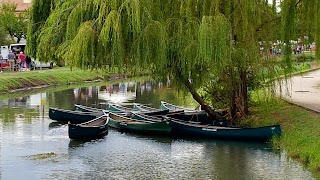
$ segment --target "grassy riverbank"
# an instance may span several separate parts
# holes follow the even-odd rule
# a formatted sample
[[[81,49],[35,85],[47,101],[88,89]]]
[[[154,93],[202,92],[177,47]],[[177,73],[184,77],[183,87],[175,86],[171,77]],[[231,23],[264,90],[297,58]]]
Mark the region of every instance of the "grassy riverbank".
[[[5,72],[0,74],[0,91],[2,94],[18,90],[22,90],[26,89],[43,87],[45,86],[66,85],[83,83],[89,81],[105,81],[120,78],[125,78],[125,76],[121,76],[106,72],[102,71],[91,71],[87,70],[73,69],[71,72],[70,69],[66,67],[55,67],[54,69],[50,69],[40,70],[25,72]]]
[[[319,152],[320,142],[319,138],[320,136],[320,114],[291,104],[284,101],[280,99],[270,99],[264,102],[262,101],[256,102],[251,108],[251,115],[247,120],[246,118],[246,123],[254,126],[271,124],[280,123],[282,128],[282,134],[281,138],[274,141],[274,147],[278,149],[284,150],[288,156],[303,162],[306,165],[312,170],[319,174],[320,170],[320,150]]]

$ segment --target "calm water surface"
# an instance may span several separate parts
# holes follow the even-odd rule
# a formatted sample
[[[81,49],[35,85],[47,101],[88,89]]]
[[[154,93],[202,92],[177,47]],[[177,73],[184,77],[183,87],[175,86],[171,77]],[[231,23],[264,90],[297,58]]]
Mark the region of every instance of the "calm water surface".
[[[142,83],[127,82],[118,84],[109,84],[84,88],[69,89],[61,91],[36,93],[20,97],[0,100],[0,130],[1,136],[0,171],[1,179],[138,179],[241,179],[249,180],[273,179],[315,179],[301,164],[286,157],[285,153],[273,151],[269,144],[206,140],[171,139],[164,137],[154,137],[123,133],[110,129],[108,135],[102,139],[84,142],[74,141],[68,138],[67,125],[54,122],[48,118],[48,107],[55,107],[67,109],[73,109],[74,103],[99,107],[103,107],[105,102],[109,101],[130,104],[130,102],[137,102],[147,104],[154,107],[159,107],[160,99],[181,105],[188,105],[195,103],[189,98],[185,99],[179,98],[179,93],[172,89],[162,84],[144,82]]]

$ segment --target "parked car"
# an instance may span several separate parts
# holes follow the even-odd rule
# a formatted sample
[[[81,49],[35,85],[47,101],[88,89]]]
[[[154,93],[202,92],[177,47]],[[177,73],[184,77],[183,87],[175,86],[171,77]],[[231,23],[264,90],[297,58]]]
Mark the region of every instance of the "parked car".
[[[17,44],[10,44],[9,49],[10,50],[15,54],[19,54],[20,52],[24,52],[25,53],[26,44],[24,43],[19,43]]]
[[[41,62],[37,60],[32,60],[31,63],[31,69],[35,69],[46,68],[52,69],[54,67],[54,63],[52,62]]]
[[[2,69],[3,68],[5,68],[9,67],[9,63],[8,62],[4,62],[4,60],[1,64]]]

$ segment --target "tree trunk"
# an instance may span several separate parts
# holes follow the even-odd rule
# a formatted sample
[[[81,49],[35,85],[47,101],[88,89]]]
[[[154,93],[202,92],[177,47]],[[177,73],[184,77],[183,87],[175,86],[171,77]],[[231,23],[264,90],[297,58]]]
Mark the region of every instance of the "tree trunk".
[[[247,79],[247,75],[246,71],[241,70],[239,73],[240,82],[234,85],[233,83],[233,88],[230,93],[231,101],[230,99],[231,107],[231,122],[232,124],[235,123],[235,120],[244,116],[248,115],[249,111],[248,106],[248,92],[247,88],[248,84]]]
[[[248,107],[248,94],[247,85],[248,87],[247,78],[247,74],[246,72],[242,70],[240,73],[240,78],[239,95],[239,103],[240,107],[239,107],[241,114],[242,115],[247,116],[249,112]]]
[[[234,85],[232,85],[232,90],[230,92],[230,98],[231,96],[230,103],[230,114],[231,124],[233,125],[235,123],[237,110],[236,101],[236,94],[234,90]]]
[[[192,95],[193,97],[201,106],[207,113],[212,119],[217,120],[224,120],[224,119],[221,115],[216,112],[205,103],[205,102],[196,91],[192,85],[189,80],[185,80],[185,84],[188,89]]]

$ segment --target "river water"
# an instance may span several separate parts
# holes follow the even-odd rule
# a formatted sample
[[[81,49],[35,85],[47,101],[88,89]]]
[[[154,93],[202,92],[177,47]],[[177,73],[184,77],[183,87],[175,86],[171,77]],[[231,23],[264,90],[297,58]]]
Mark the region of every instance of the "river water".
[[[129,105],[134,101],[155,107],[159,107],[161,99],[180,105],[189,105],[193,103],[192,98],[182,98],[180,93],[164,84],[145,82],[132,82],[125,82],[117,84],[109,84],[79,88],[45,90],[10,95],[10,99],[2,96],[0,103],[0,130],[1,136],[0,169],[1,179],[118,179],[240,179],[249,180],[268,179],[272,180],[295,179],[317,179],[298,162],[288,158],[284,152],[274,151],[270,144],[209,140],[171,139],[167,137],[154,137],[118,132],[109,128],[109,134],[102,139],[83,142],[68,139],[67,125],[54,122],[48,118],[48,107],[54,107],[68,109],[73,109],[75,103],[91,106],[102,107],[109,101]]]

